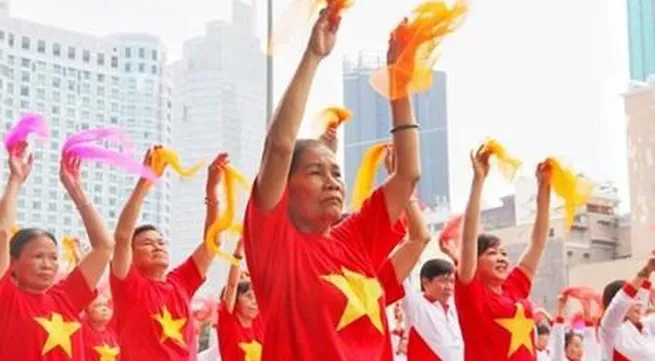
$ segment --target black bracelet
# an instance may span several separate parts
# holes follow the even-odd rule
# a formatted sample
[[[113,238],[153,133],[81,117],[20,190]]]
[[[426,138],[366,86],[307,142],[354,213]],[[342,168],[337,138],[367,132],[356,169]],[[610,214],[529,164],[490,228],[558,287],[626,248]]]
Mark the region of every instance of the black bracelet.
[[[401,125],[394,127],[390,130],[390,133],[393,134],[399,131],[401,131],[409,129],[418,129],[420,128],[418,124],[414,123],[413,124],[409,124]]]

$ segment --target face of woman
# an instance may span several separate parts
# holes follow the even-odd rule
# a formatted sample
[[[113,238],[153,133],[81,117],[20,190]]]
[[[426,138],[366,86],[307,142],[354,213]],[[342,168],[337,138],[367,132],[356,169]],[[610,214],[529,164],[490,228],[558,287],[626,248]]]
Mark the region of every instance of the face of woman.
[[[303,226],[309,228],[319,227],[326,224],[331,225],[340,219],[342,213],[345,188],[339,167],[331,150],[324,146],[312,146],[304,150],[299,159],[295,169],[289,180],[289,197],[292,218]]]
[[[11,269],[20,288],[28,291],[38,293],[46,291],[53,283],[54,279],[59,267],[58,260],[58,251],[54,241],[44,234],[34,236],[32,240],[26,243],[23,247],[19,257],[12,261]]]
[[[567,358],[572,361],[581,361],[583,356],[584,351],[583,342],[582,338],[578,335],[574,335],[568,345],[565,351]]]
[[[111,300],[105,295],[99,295],[95,300],[91,302],[87,308],[87,316],[92,323],[94,323],[106,325],[111,319],[113,315],[113,308],[111,304]]]
[[[506,251],[502,248],[500,244],[498,244],[488,248],[483,254],[479,255],[478,260],[478,271],[482,280],[493,283],[502,282],[507,278],[509,270],[509,263]]]
[[[252,288],[247,291],[237,296],[236,305],[236,310],[242,317],[247,319],[252,320],[256,318],[259,312],[258,307],[254,293]]]

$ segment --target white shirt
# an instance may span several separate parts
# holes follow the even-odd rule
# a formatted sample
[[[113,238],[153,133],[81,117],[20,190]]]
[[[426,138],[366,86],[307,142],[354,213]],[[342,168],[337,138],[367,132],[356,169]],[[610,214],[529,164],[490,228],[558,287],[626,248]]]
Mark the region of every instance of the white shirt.
[[[433,353],[440,359],[444,361],[464,361],[464,342],[462,336],[458,317],[452,297],[446,310],[440,302],[431,302],[427,299],[419,291],[412,289],[412,281],[408,278],[403,284],[406,295],[402,302],[402,306],[406,317],[406,321],[410,332],[414,331],[428,346]],[[411,341],[408,345],[408,354],[413,354],[411,349],[414,345]]]

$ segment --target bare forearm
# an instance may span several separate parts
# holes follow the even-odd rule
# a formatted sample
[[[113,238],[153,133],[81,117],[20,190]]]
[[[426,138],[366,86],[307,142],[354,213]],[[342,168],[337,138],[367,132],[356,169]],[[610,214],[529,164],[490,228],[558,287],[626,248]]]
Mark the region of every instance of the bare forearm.
[[[527,275],[531,277],[536,273],[538,265],[543,255],[546,245],[548,235],[549,227],[550,189],[546,186],[541,186],[538,192],[537,199],[537,213],[534,226],[533,227],[531,243],[528,248],[519,261],[519,265],[526,271]]]
[[[423,213],[420,208],[417,200],[410,200],[406,209],[406,212],[408,220],[408,234],[410,239],[415,240],[420,240],[424,241],[430,238],[430,232],[427,226],[424,218]]]
[[[118,245],[125,242],[129,244],[131,241],[133,232],[136,226],[143,202],[147,193],[148,185],[144,182],[139,180],[133,192],[128,199],[120,215],[115,232],[115,238]]]
[[[476,270],[477,256],[477,238],[482,189],[484,181],[478,178],[474,178],[471,188],[470,194],[465,213],[463,224],[461,253],[459,259],[459,265],[458,270],[463,282],[469,281],[474,277]]]
[[[73,201],[76,206],[81,217],[87,233],[90,244],[94,250],[101,250],[109,252],[113,249],[114,242],[109,231],[108,230],[101,215],[90,201],[85,193],[81,190],[70,194]]]
[[[12,177],[10,177],[7,183],[3,197],[0,200],[0,226],[2,229],[9,230],[13,227],[16,222],[16,216],[17,200],[21,185],[19,181]]]
[[[312,83],[320,61],[310,53],[306,52],[303,57],[290,84],[285,93],[271,123],[267,137],[267,143],[274,145],[280,145],[292,150],[301,125]]]
[[[421,171],[419,157],[419,132],[415,129],[408,129],[394,132],[392,136],[393,145],[396,152],[397,161],[396,165],[395,174],[411,181],[415,184],[420,177]],[[392,127],[397,129],[411,125],[416,124],[413,114],[413,112],[410,98],[402,98],[391,102],[392,120]]]
[[[207,233],[209,229],[215,222],[218,218],[218,204],[210,202],[209,201],[206,207],[206,213],[204,226],[203,239],[207,238]]]

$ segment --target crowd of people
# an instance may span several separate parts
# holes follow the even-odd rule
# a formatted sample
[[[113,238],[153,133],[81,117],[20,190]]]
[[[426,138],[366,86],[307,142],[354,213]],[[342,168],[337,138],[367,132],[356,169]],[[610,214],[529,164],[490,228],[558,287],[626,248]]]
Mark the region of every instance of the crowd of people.
[[[500,238],[479,231],[480,204],[492,153],[485,145],[470,155],[473,174],[469,198],[458,239],[438,239],[439,246],[449,259],[432,259],[421,265],[417,280],[411,275],[427,245],[435,239],[426,225],[415,191],[421,175],[418,126],[408,94],[391,99],[391,139],[384,162],[387,178],[358,208],[344,214],[345,186],[336,157],[336,130],[330,127],[320,139],[297,139],[314,76],[335,45],[340,19],[323,10],[314,26],[307,48],[268,129],[261,162],[244,215],[242,237],[232,255],[238,261],[247,260],[247,274],[239,263],[233,264],[225,281],[214,320],[216,353],[198,355],[198,335],[191,303],[216,255],[202,241],[186,261],[169,271],[169,242],[155,225],[137,223],[143,203],[154,182],[141,178],[125,203],[113,236],[85,192],[81,177],[82,159],[72,153],[61,156],[60,179],[84,223],[91,248],[72,271],[56,282],[59,269],[58,240],[42,228],[22,228],[15,232],[17,200],[35,162],[25,140],[9,148],[9,174],[0,207],[0,361],[184,361],[202,359],[233,361],[387,361],[405,359],[412,361],[655,361],[655,317],[651,313],[651,277],[655,269],[655,255],[644,255],[645,263],[632,280],[611,282],[602,293],[603,312],[599,318],[585,317],[582,327],[570,322],[565,308],[569,299],[562,294],[555,319],[538,322],[530,293],[548,239],[552,168],[547,161],[537,165],[537,211],[531,241],[516,265],[511,265]],[[229,159],[221,152],[207,169],[205,235],[219,217],[219,187]],[[412,39],[401,36],[405,21],[389,37],[388,64],[395,64]],[[410,87],[411,77],[401,72],[389,72],[389,82],[394,89]],[[385,310],[393,305],[397,324],[389,324]],[[146,153],[143,165],[150,166],[157,145]],[[100,281],[109,269],[109,287]]]

